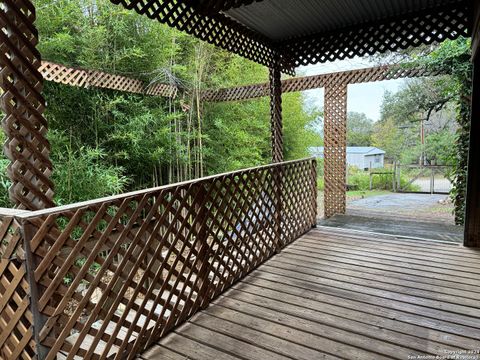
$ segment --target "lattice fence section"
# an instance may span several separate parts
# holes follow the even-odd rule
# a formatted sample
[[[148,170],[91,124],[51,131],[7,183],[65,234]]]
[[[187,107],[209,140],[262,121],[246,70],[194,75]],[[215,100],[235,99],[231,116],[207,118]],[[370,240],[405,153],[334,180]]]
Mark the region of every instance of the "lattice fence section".
[[[433,71],[425,68],[419,67],[390,65],[381,66],[349,71],[339,72],[288,79],[282,80],[282,93],[310,90],[324,87],[328,84],[335,83],[342,83],[353,84],[404,78],[441,75],[437,71]],[[202,97],[204,101],[216,102],[244,100],[262,97],[269,95],[269,83],[256,84],[216,90],[207,90],[202,93]]]
[[[254,168],[165,187],[118,196],[89,203],[58,208],[25,216],[26,228],[36,228],[29,244],[33,254],[38,260],[34,275],[39,288],[38,309],[47,319],[40,331],[40,340],[43,346],[50,348],[47,359],[55,359],[59,352],[71,357],[88,358],[101,356],[118,359],[131,358],[207,304],[215,297],[271,256],[283,246],[310,229],[315,223],[315,164],[312,158]]]
[[[50,146],[46,138],[47,123],[42,114],[45,107],[45,103],[41,93],[43,87],[41,74],[37,70],[40,65],[40,55],[36,49],[38,39],[36,30],[33,24],[35,20],[35,10],[31,2],[27,0],[4,0],[0,8],[0,68],[0,87],[2,92],[0,105],[5,115],[2,123],[7,139],[4,148],[5,155],[10,159],[11,163],[7,170],[8,175],[12,182],[9,192],[11,201],[19,208],[33,210],[53,206],[53,185],[50,179],[52,165],[49,159]]]
[[[143,81],[115,74],[92,70],[88,70],[68,67],[63,65],[45,61],[43,61],[39,69],[45,80],[73,86],[86,88],[93,87],[103,88],[148,95],[175,98],[177,94],[177,87],[172,85],[162,83],[146,84]]]
[[[325,88],[324,125],[324,211],[326,218],[338,213],[341,214],[345,213],[346,207],[346,134],[347,112],[347,84],[333,84]]]
[[[281,187],[280,191],[281,205],[281,228],[282,244],[287,245],[311,229],[317,220],[317,177],[316,160],[312,159],[311,165],[305,166],[305,163],[301,162],[294,163],[288,167],[284,168],[281,174]],[[302,206],[299,210],[298,206]]]
[[[23,243],[19,223],[11,216],[6,216],[0,215],[0,328],[0,359],[4,360],[21,359],[35,359],[35,343],[33,337],[33,318],[30,308],[30,290],[26,274],[26,270],[24,262]]]
[[[269,95],[269,83],[264,83],[262,84],[255,84],[251,85],[234,87],[215,90],[206,90],[202,92],[202,100],[204,101],[215,102],[232,101],[252,99],[267,96]],[[285,85],[285,80],[283,80],[281,85]]]

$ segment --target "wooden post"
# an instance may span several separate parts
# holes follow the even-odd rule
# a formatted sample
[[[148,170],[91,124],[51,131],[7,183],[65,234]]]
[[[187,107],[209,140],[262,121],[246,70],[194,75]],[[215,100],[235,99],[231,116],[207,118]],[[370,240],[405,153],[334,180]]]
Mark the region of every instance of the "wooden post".
[[[401,192],[401,166],[400,161],[397,165],[397,192]]]
[[[473,49],[474,54],[474,69],[472,85],[471,112],[471,123],[469,147],[468,165],[467,174],[467,185],[465,211],[464,245],[471,247],[480,247],[480,144],[479,140],[480,132],[480,48],[480,43],[476,42],[477,49]],[[477,19],[478,17],[478,9],[480,5],[477,4]],[[480,36],[477,32],[477,38]]]
[[[41,291],[41,285],[35,280],[35,272],[37,264],[40,260],[31,252],[30,243],[34,236],[37,229],[31,224],[25,221],[22,225],[22,235],[24,243],[25,259],[27,278],[29,284],[30,298],[30,307],[33,319],[33,333],[36,346],[36,355],[38,360],[45,359],[49,352],[49,348],[41,344],[41,337],[40,333],[44,326],[47,319],[45,315],[40,312],[38,306]]]
[[[45,101],[41,94],[43,86],[43,78],[38,70],[41,64],[40,54],[36,48],[38,41],[38,34],[34,25],[35,17],[35,8],[30,0],[2,0],[0,22],[3,30],[0,34],[1,49],[0,54],[0,87],[2,91],[0,107],[5,116],[2,122],[2,126],[6,136],[4,152],[11,162],[7,170],[12,185],[9,190],[11,200],[18,209],[36,210],[53,206],[53,185],[50,179],[52,165],[49,159],[50,146],[46,137],[47,129],[47,123],[43,115],[45,107]]]
[[[270,105],[271,119],[271,134],[272,156],[272,163],[284,161],[283,146],[283,136],[282,113],[282,90],[280,64],[278,57],[273,65],[269,70]]]
[[[393,164],[392,181],[392,191],[395,192],[396,192],[396,168],[397,170],[396,165],[396,160],[394,160]]]
[[[430,183],[430,193],[433,194],[434,192],[434,175],[435,177],[434,168],[432,167],[429,169],[431,170]]]
[[[328,84],[325,88],[324,115],[324,176],[325,182],[324,199],[325,217],[330,217],[336,214],[344,214],[346,210],[346,132],[347,110],[347,84],[343,83]]]
[[[209,297],[208,291],[210,283],[209,275],[210,271],[209,255],[210,251],[210,247],[208,243],[208,226],[207,222],[209,214],[209,210],[207,207],[207,191],[205,187],[209,184],[205,182],[199,182],[197,188],[198,190],[194,202],[196,217],[195,223],[193,224],[195,237],[196,237],[195,241],[197,253],[196,269],[198,280],[197,285],[198,297],[200,300],[200,307],[205,308],[209,302],[208,295]]]
[[[280,65],[280,58],[277,56],[273,65],[269,70],[270,107],[271,117],[271,136],[272,158],[272,164],[284,161],[283,146],[283,135],[282,112],[282,89]],[[274,229],[276,236],[276,251],[279,252],[283,247],[282,224],[282,181],[283,175],[281,166],[276,166],[272,168],[273,172],[272,176],[274,187],[274,205],[275,209],[274,218]]]
[[[317,227],[318,207],[318,199],[317,178],[317,159],[313,157],[312,162],[312,189],[313,195],[312,200],[314,212],[314,223],[311,228],[313,228]]]

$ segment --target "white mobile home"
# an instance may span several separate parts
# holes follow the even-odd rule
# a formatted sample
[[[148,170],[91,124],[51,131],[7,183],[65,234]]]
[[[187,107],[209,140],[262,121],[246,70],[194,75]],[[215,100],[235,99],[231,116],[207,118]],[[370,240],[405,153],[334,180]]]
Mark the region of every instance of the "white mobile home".
[[[347,166],[355,166],[361,169],[367,170],[373,168],[384,168],[384,159],[385,151],[375,147],[346,147],[346,154]],[[324,158],[324,147],[311,147],[310,150],[311,155],[320,158]]]

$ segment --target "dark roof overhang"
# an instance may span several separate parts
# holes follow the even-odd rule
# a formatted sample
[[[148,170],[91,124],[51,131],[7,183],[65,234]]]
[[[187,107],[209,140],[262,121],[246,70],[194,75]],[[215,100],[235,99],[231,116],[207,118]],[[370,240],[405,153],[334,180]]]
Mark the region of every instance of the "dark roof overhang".
[[[298,66],[397,50],[470,35],[471,31],[471,1],[463,0],[294,0],[110,0],[116,4],[121,4],[125,7],[169,25],[231,52],[270,67],[279,60],[282,71],[290,73]]]

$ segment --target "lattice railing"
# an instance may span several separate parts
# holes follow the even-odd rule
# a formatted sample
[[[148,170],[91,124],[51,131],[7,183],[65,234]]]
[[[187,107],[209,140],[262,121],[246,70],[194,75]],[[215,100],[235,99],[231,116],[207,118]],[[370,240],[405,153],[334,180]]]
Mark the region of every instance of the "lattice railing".
[[[59,354],[72,358],[131,358],[209,303],[215,297],[293,240],[310,229],[316,223],[316,172],[314,159],[308,159],[269,165],[83,203],[22,214],[14,218],[14,224],[20,224],[25,246],[21,247],[30,263],[31,291],[26,283],[13,301],[20,301],[30,294],[33,316],[28,313],[20,324],[8,320],[11,316],[2,311],[0,320],[10,326],[24,326],[29,338],[13,340],[1,350],[21,349],[20,342],[30,344],[21,351],[30,353],[34,348],[33,338],[37,339],[39,358],[54,359]],[[12,283],[15,275],[6,275],[2,283]],[[7,249],[16,248],[9,238]],[[15,271],[9,259],[8,270]],[[28,278],[23,271],[18,277]],[[32,330],[32,318],[36,319]]]
[[[27,276],[20,223],[15,219],[13,215],[20,214],[14,210],[0,209],[0,359],[35,359],[35,343],[33,339],[33,318],[30,306],[30,289]]]

